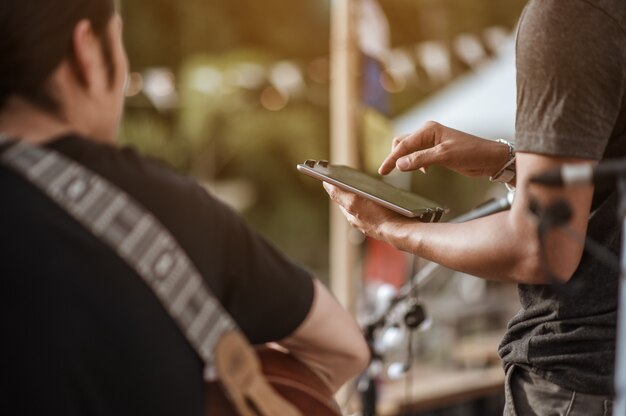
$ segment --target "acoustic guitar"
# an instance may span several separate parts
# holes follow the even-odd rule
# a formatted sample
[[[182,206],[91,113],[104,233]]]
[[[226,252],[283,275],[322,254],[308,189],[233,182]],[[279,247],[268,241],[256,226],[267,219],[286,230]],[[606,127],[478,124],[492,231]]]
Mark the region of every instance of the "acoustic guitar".
[[[341,413],[331,391],[319,377],[305,365],[289,353],[266,347],[257,347],[255,349],[261,365],[261,370],[268,383],[278,394],[297,409],[301,415],[330,416],[340,416]],[[205,408],[207,416],[239,416],[232,401],[228,399],[221,384],[217,382],[207,383],[207,390]],[[277,414],[273,415],[257,410],[252,413],[264,416],[282,416]],[[255,408],[254,403],[248,403],[251,408]]]

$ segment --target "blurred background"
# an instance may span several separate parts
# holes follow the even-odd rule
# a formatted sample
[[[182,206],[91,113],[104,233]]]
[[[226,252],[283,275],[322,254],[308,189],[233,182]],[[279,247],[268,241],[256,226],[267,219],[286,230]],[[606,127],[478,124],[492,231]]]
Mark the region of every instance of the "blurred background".
[[[121,140],[195,178],[237,210],[270,241],[327,282],[329,274],[329,202],[319,182],[299,174],[294,167],[306,159],[329,159],[331,110],[331,0],[134,0],[120,2],[125,23],[125,40],[132,70],[127,95],[127,104]],[[354,75],[359,89],[357,167],[373,173],[388,151],[394,135],[411,132],[430,119],[484,137],[513,139],[515,106],[514,31],[526,0],[360,0],[357,5],[359,68]],[[411,354],[420,365],[413,373],[395,375],[381,371],[381,414],[476,415],[499,414],[501,377],[495,350],[506,322],[518,307],[514,288],[439,269],[433,283],[419,293],[433,322],[414,335]],[[364,283],[359,293],[360,320],[364,322],[380,311],[421,263],[374,242],[362,241],[355,235],[359,248],[359,273]],[[391,180],[449,208],[448,220],[491,198],[504,196],[505,190],[484,180],[470,180],[443,169],[432,168],[426,176],[420,173],[397,175]],[[383,367],[387,368],[407,356],[407,336],[385,337]],[[481,391],[470,394],[461,389],[445,392],[452,385],[466,386],[476,382],[465,378],[477,368],[477,378],[495,380]],[[451,375],[441,381],[442,389],[432,391],[419,385],[421,374]],[[497,366],[498,374],[486,374]]]

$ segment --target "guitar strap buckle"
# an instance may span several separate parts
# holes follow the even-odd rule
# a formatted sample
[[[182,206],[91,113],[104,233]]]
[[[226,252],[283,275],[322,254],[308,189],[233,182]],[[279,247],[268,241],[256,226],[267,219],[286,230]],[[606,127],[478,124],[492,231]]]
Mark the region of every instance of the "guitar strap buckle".
[[[220,377],[220,381],[227,393],[231,402],[241,416],[271,415],[292,416],[301,416],[300,411],[278,394],[270,384],[262,373],[259,359],[255,351],[241,334],[233,331],[222,335],[215,348],[215,366]]]

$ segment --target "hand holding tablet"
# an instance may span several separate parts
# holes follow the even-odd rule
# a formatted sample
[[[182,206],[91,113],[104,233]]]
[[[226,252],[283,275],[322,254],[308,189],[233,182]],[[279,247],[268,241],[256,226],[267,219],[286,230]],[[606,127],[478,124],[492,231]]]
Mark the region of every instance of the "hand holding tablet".
[[[415,218],[423,222],[438,222],[446,211],[436,203],[410,192],[395,187],[375,177],[347,166],[330,164],[326,161],[307,160],[302,164],[297,165],[297,169],[301,172],[316,179],[330,183],[340,188],[360,195],[407,217]]]

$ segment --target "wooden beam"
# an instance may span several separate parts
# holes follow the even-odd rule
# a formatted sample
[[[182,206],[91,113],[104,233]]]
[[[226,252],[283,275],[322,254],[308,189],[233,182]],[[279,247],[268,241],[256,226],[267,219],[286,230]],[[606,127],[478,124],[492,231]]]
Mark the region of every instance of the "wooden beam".
[[[357,116],[359,105],[358,76],[359,54],[357,35],[357,22],[358,0],[331,0],[331,162],[335,164],[343,164],[356,167],[358,162],[357,151]],[[331,289],[337,298],[345,307],[354,312],[355,300],[355,269],[357,257],[357,246],[349,241],[350,226],[337,207],[331,204],[330,229],[330,279]]]

